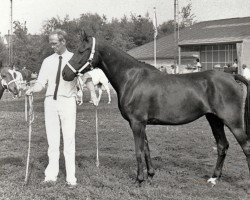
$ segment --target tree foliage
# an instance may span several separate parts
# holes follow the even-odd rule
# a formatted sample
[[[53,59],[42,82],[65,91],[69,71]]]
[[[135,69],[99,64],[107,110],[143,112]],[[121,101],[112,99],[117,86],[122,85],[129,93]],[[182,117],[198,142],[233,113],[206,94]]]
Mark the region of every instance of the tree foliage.
[[[187,6],[182,7],[180,12],[179,15],[180,16],[179,29],[180,29],[193,25],[195,22],[195,16],[192,12],[192,4],[190,3],[188,3]],[[170,20],[166,22],[165,22],[161,25],[159,27],[160,32],[159,30],[161,36],[170,34],[174,32],[175,28],[175,22],[174,20]]]

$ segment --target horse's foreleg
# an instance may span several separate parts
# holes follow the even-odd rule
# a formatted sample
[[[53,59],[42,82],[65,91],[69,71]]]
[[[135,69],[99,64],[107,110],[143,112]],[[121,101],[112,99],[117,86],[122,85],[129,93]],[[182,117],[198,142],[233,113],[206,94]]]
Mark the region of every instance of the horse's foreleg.
[[[148,176],[152,178],[155,174],[155,171],[153,167],[151,159],[149,146],[146,134],[146,131],[145,134],[145,144],[144,149],[145,157],[145,161],[146,163]]]
[[[222,170],[228,147],[229,149],[229,144],[226,138],[226,136],[224,130],[224,125],[221,119],[220,120],[217,116],[210,114],[211,115],[206,115],[206,117],[211,127],[214,137],[216,141],[217,147],[217,153],[218,155],[216,164],[212,177],[207,181],[210,182],[214,185],[216,184],[216,180],[220,178],[222,174]]]
[[[135,149],[137,164],[137,180],[140,184],[143,180],[144,182],[143,167],[142,159],[144,148],[145,130],[145,125],[137,121],[133,121],[129,123],[133,132],[135,145]]]
[[[111,102],[110,88],[109,88],[108,84],[103,84],[104,87],[107,92],[108,96],[108,100],[109,98],[108,103],[109,105]]]
[[[101,87],[98,87],[98,93],[99,93],[98,97],[98,101],[99,103],[102,95],[102,91]]]

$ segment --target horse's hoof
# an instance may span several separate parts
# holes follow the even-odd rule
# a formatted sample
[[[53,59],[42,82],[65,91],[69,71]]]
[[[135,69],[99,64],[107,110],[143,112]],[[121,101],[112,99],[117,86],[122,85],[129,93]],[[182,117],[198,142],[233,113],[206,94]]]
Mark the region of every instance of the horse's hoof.
[[[141,176],[137,176],[136,182],[137,181],[140,185],[144,180],[144,176],[143,175]]]
[[[111,104],[111,102],[108,102],[108,104]]]
[[[212,186],[213,188],[216,184],[216,182],[217,178],[211,178],[207,180],[207,183],[210,183]]]
[[[154,170],[150,170],[149,172],[148,170],[148,177],[152,179],[154,177],[155,173],[155,171]]]

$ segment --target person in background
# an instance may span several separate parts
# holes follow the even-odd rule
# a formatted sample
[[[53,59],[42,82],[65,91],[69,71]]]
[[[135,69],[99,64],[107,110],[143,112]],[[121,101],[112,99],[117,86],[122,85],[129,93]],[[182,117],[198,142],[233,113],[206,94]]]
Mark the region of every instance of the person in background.
[[[242,66],[242,75],[248,80],[250,80],[250,70],[244,63]]]
[[[200,72],[202,68],[199,58],[197,58],[195,62],[195,66],[194,64],[195,68],[193,71],[194,72]]]
[[[75,139],[76,117],[76,98],[77,90],[76,88],[77,80],[69,81],[64,81],[61,74],[64,67],[74,54],[69,52],[66,47],[66,43],[67,33],[59,28],[50,33],[49,38],[49,43],[54,51],[55,53],[44,59],[36,82],[33,87],[32,87],[26,91],[26,95],[42,91],[43,89],[47,87],[44,104],[46,133],[48,144],[48,155],[49,161],[45,171],[45,178],[43,183],[55,183],[59,172],[60,136],[60,130],[62,130],[66,173],[66,177],[67,185],[71,188],[77,186],[77,180],[75,174]],[[93,99],[94,105],[97,105],[97,99]]]
[[[234,61],[232,67],[238,68],[236,67],[238,67],[238,63],[237,59],[234,59]]]
[[[234,61],[232,67],[234,71],[235,74],[238,74],[238,63],[237,59],[234,59]]]
[[[237,74],[238,72],[238,67],[233,67],[228,63],[224,68],[224,72],[232,74]]]
[[[174,64],[172,65],[171,66],[171,74],[179,74],[179,66]]]
[[[158,69],[162,72],[165,73],[167,73],[167,71],[166,67],[162,66]]]

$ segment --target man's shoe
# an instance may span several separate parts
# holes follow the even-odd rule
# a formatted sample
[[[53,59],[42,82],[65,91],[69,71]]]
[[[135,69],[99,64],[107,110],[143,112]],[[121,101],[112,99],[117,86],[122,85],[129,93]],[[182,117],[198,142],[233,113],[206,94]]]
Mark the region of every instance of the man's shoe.
[[[42,185],[47,186],[52,186],[56,184],[56,180],[45,180],[41,182]]]
[[[73,189],[77,187],[77,183],[73,183],[67,182],[66,185],[68,188]]]

